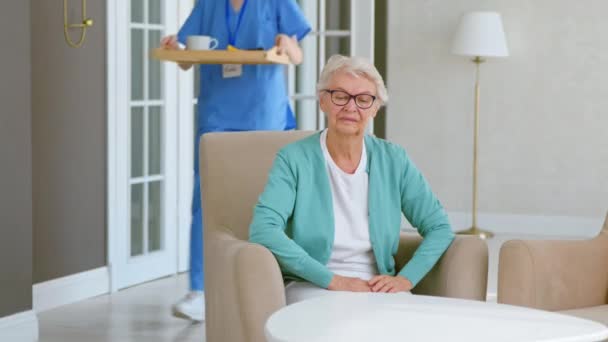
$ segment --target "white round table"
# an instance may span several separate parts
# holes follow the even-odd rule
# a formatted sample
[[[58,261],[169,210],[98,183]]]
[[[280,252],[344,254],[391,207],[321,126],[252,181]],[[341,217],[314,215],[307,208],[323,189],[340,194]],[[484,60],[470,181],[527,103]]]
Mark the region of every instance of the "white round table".
[[[266,324],[265,331],[268,342],[295,342],[346,341],[351,342],[366,341],[423,341],[427,342],[438,341],[495,341],[551,341],[555,342],[598,341],[608,338],[608,328],[600,323],[556,313],[507,305],[449,298],[412,295],[407,293],[393,294],[336,292],[328,295],[296,303],[285,307],[271,315]]]

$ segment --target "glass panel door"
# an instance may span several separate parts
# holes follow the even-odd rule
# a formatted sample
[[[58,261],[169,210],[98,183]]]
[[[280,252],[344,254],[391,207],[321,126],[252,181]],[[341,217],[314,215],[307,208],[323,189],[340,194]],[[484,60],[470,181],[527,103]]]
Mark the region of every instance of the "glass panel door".
[[[288,74],[289,91],[297,122],[297,129],[306,130],[318,130],[326,128],[326,120],[324,114],[320,112],[316,92],[316,83],[319,75],[328,58],[334,54],[355,55],[368,58],[373,63],[373,18],[374,0],[298,0],[299,4],[312,27],[312,32],[304,38],[301,44],[303,51],[303,63],[295,67],[291,66]],[[359,19],[366,16],[371,17],[364,20]]]
[[[301,43],[304,55],[303,63],[298,66],[290,66],[286,69],[288,90],[297,121],[297,129],[310,130],[325,128],[325,116],[319,111],[315,90],[318,75],[327,58],[336,53],[366,57],[373,61],[373,18],[374,0],[297,0],[312,27],[312,31]],[[190,232],[193,168],[197,129],[196,119],[197,115],[197,99],[200,84],[198,66],[187,72],[179,71],[177,76],[179,80],[179,141],[178,145],[179,175],[179,224],[179,271],[185,271],[188,267],[188,256]],[[167,32],[175,33],[188,16],[196,0],[179,0],[173,3],[178,4],[179,17],[175,29]],[[362,20],[358,16],[372,17]]]
[[[175,29],[177,13],[172,2],[157,0],[110,0],[115,11],[116,30],[109,34],[109,49],[114,48],[117,61],[114,73],[108,78],[113,81],[109,88],[110,97],[115,99],[115,112],[108,113],[114,120],[115,139],[108,142],[111,153],[117,157],[108,161],[115,177],[110,183],[110,198],[116,199],[108,203],[111,218],[110,237],[110,260],[112,267],[112,288],[115,290],[175,273],[177,269],[177,153],[177,71],[174,65],[149,58],[151,49],[158,47],[161,37]]]
[[[130,176],[129,181],[131,197],[130,204],[131,216],[130,253],[131,257],[146,255],[163,249],[162,203],[165,176],[162,167],[163,154],[162,147],[163,143],[164,101],[162,92],[163,72],[159,61],[148,58],[149,49],[157,46],[164,30],[161,20],[161,1],[145,0],[131,0],[131,18],[130,29],[131,51],[130,61],[131,69],[131,98],[129,103],[131,115],[130,125],[131,129],[130,144]]]

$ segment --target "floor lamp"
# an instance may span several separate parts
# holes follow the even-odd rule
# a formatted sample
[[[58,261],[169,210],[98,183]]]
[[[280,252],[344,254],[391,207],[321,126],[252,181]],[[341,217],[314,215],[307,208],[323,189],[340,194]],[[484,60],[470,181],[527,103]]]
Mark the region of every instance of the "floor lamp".
[[[461,19],[460,24],[453,39],[452,52],[453,54],[471,57],[476,69],[474,112],[474,134],[473,167],[472,216],[472,226],[468,229],[457,233],[460,234],[475,235],[485,239],[493,236],[493,233],[480,229],[477,224],[477,209],[478,205],[477,200],[478,190],[477,186],[478,170],[478,145],[479,123],[479,103],[480,91],[479,80],[480,64],[484,62],[484,57],[504,57],[508,56],[508,50],[500,14],[493,12],[472,12],[464,15]]]

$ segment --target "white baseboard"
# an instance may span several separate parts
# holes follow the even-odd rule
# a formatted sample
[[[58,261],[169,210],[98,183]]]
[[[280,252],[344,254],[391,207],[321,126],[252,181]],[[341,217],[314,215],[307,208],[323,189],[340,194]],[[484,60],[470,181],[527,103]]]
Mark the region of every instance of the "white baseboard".
[[[522,235],[543,236],[559,238],[583,238],[592,237],[598,234],[601,229],[603,222],[603,218],[572,217],[570,216],[544,216],[505,214],[484,213],[478,213],[478,226],[483,229],[491,231],[495,233],[509,235]],[[466,229],[471,226],[471,214],[463,212],[447,212],[454,231],[458,231]],[[402,223],[402,228],[406,230],[413,230],[412,226],[404,219]]]
[[[33,309],[37,312],[41,312],[61,306],[73,303],[96,296],[109,293],[110,287],[110,282],[108,266],[95,269],[41,283],[33,285]]]
[[[0,318],[0,341],[14,341],[33,342],[37,341],[39,336],[38,320],[35,311],[31,310]]]

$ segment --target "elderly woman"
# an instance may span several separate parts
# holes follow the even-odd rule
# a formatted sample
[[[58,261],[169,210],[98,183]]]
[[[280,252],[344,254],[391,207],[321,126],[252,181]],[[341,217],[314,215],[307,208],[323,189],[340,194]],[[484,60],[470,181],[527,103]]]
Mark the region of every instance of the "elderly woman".
[[[328,129],[286,146],[279,151],[272,166],[266,186],[255,208],[250,230],[250,240],[268,248],[277,259],[287,284],[286,291],[288,304],[303,299],[336,291],[379,292],[408,292],[431,270],[454,238],[446,213],[434,195],[425,179],[401,147],[366,134],[366,126],[389,97],[381,76],[373,65],[359,57],[331,56],[322,72],[317,87],[321,110],[327,115]],[[399,243],[402,212],[424,239],[411,260],[401,270],[396,270],[394,259]]]

